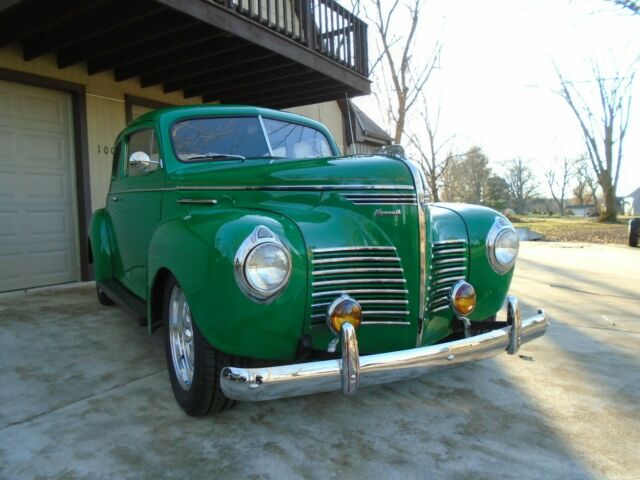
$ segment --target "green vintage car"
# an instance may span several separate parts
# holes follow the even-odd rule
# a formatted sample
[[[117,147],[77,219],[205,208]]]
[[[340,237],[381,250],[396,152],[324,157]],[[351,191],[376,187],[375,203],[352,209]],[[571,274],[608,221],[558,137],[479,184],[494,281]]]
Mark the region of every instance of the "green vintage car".
[[[519,239],[510,222],[496,211],[477,206],[428,203],[423,174],[412,162],[390,155],[342,156],[327,129],[321,124],[298,115],[248,106],[204,106],[162,109],[147,114],[130,124],[116,140],[111,183],[106,207],[93,214],[89,239],[99,301],[104,304],[119,303],[152,332],[163,325],[168,368],[175,399],[188,414],[198,416],[227,409],[237,401],[265,400],[337,390],[352,396],[359,387],[414,377],[430,371],[502,352],[517,353],[520,344],[543,335],[548,324],[543,311],[521,320],[517,300],[508,295]],[[496,321],[496,314],[506,303],[506,321]]]

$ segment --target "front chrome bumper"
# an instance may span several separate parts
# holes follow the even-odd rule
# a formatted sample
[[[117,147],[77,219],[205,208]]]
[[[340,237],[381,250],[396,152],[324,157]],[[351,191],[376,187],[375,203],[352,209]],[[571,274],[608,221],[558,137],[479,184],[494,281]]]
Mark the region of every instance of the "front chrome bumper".
[[[544,335],[549,324],[542,309],[533,317],[521,320],[517,299],[511,295],[507,300],[507,326],[490,332],[446,343],[407,350],[358,357],[356,334],[351,325],[346,324],[341,333],[342,359],[337,359],[264,368],[249,368],[225,367],[221,373],[221,388],[227,397],[243,401],[260,401],[332,391],[341,389],[347,395],[353,395],[359,387],[392,382],[419,376],[440,369],[467,362],[481,360],[505,352],[515,354],[521,345]]]

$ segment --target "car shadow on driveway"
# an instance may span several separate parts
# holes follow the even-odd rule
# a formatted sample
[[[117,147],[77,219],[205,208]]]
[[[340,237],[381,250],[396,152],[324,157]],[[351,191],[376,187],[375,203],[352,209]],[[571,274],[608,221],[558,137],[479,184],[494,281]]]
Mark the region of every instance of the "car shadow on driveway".
[[[540,353],[532,364],[515,357],[503,357],[430,374],[418,379],[362,389],[354,399],[333,393],[261,403],[241,403],[235,409],[215,417],[194,420],[183,413],[173,399],[165,367],[161,331],[151,337],[118,309],[98,306],[92,284],[0,298],[2,381],[0,412],[0,477],[73,477],[166,478],[180,476],[226,478],[449,478],[588,478],[596,475],[549,415],[547,406],[522,388],[524,384],[544,384],[547,371],[556,362],[549,356]]]

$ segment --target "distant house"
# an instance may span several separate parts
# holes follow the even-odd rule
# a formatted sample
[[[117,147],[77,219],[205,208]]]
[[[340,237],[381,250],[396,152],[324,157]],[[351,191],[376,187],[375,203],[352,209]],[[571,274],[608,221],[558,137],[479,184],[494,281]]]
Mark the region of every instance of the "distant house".
[[[343,123],[345,130],[343,134],[345,139],[344,154],[366,154],[373,153],[383,147],[393,144],[393,138],[379,126],[350,100],[337,100],[343,115]]]
[[[592,213],[596,211],[596,206],[593,204],[589,204],[585,205],[568,205],[565,210],[571,210],[574,216],[587,216]]]
[[[640,187],[639,187],[625,198],[624,209],[624,213],[628,215],[640,215]]]

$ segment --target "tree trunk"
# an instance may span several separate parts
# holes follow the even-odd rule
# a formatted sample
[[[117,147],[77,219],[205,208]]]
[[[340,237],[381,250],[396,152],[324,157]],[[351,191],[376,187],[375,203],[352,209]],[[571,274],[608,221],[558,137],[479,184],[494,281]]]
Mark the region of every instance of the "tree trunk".
[[[605,206],[605,210],[601,213],[600,217],[601,221],[610,222],[617,222],[617,213],[616,190],[611,184],[610,180],[603,175],[601,181],[601,187],[603,191],[604,200]]]

